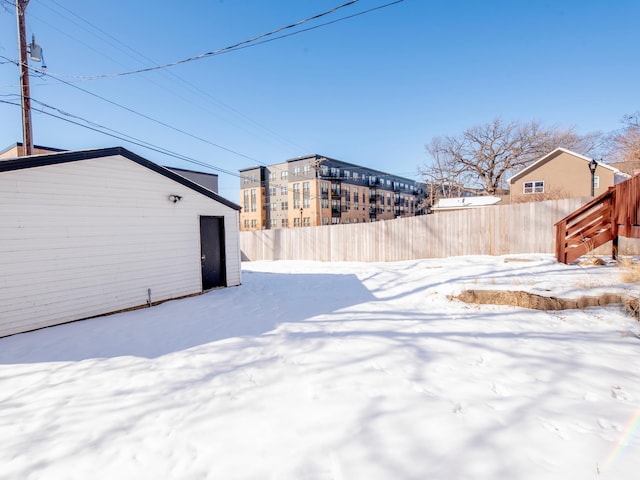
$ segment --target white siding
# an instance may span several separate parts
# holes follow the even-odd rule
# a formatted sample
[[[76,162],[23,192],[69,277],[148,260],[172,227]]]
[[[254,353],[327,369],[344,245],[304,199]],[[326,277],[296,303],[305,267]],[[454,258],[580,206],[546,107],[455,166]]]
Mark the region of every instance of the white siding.
[[[240,258],[237,211],[130,160],[117,156],[25,169],[0,173],[0,336],[79,319],[146,304],[147,289],[151,289],[151,302],[202,292],[201,276],[199,216],[225,216],[226,279],[229,286],[240,284]],[[183,196],[182,200],[174,204],[168,200],[169,193]]]

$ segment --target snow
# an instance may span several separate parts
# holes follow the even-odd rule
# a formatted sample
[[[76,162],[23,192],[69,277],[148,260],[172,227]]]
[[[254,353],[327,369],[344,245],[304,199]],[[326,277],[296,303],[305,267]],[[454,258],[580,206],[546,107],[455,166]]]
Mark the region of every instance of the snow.
[[[9,479],[397,479],[636,479],[640,470],[640,324],[615,306],[547,312],[504,306],[466,304],[446,298],[465,289],[510,289],[571,298],[605,291],[638,294],[637,287],[621,283],[619,267],[562,265],[546,254],[503,257],[474,256],[389,263],[256,262],[243,264],[243,285],[135,311],[93,319],[0,339],[0,479]]]

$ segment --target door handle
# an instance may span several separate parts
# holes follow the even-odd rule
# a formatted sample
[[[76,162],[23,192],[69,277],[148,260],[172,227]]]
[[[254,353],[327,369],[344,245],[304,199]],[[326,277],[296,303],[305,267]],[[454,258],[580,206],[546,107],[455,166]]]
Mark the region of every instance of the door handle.
[[[206,255],[202,254],[201,257],[201,262],[204,262],[206,259]]]

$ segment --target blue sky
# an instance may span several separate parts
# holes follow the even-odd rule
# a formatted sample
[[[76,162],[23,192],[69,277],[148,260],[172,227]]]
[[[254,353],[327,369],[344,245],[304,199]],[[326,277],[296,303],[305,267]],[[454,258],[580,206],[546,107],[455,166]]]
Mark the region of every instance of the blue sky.
[[[196,160],[229,171],[315,153],[417,179],[417,167],[429,160],[424,147],[434,136],[453,135],[497,117],[575,128],[581,133],[618,129],[622,115],[640,110],[640,48],[637,31],[640,20],[640,3],[636,0],[584,1],[445,1],[407,0],[357,17],[267,43],[147,73],[96,79],[83,78],[169,63],[229,46],[344,4],[347,0],[226,0],[170,2],[129,1],[31,0],[27,8],[27,31],[42,47],[50,78],[31,78],[33,100]],[[207,171],[202,167],[35,112],[33,118],[35,143],[69,150],[121,145],[157,163]],[[0,147],[22,140],[19,108],[1,101],[19,102],[18,67],[0,58]],[[0,0],[0,56],[17,59],[16,18],[12,0]],[[394,0],[361,0],[321,19],[304,24],[299,30],[387,4]],[[238,202],[239,178],[220,172],[220,194]],[[126,107],[120,108],[96,96]]]

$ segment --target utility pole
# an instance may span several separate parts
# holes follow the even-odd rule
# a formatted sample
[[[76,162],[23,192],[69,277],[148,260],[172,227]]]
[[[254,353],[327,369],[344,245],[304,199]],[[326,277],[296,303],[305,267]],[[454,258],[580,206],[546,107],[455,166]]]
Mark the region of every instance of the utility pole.
[[[33,154],[33,144],[31,114],[31,104],[29,80],[28,56],[26,33],[25,10],[30,0],[16,0],[16,12],[19,41],[20,78],[21,90],[22,115],[23,137],[23,155],[28,156]]]

